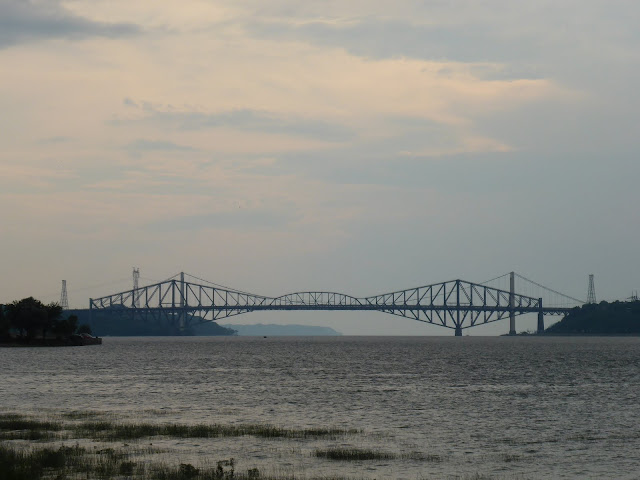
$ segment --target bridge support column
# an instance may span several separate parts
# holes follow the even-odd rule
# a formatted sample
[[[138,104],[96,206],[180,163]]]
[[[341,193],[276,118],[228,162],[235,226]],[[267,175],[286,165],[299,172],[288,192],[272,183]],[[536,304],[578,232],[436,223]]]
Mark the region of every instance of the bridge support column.
[[[509,316],[510,320],[509,331],[509,335],[516,335],[515,320],[515,313],[514,309],[515,305],[515,273],[510,271],[510,291],[509,302],[510,312]]]
[[[537,334],[541,334],[544,333],[544,316],[543,309],[542,298],[539,298],[538,322],[537,325]]]
[[[461,326],[456,326],[455,331],[455,336],[462,336],[462,330]]]
[[[184,272],[180,272],[180,290],[179,292],[180,296],[179,300],[180,310],[178,322],[178,327],[181,333],[185,330],[186,319],[185,318],[185,285]]]

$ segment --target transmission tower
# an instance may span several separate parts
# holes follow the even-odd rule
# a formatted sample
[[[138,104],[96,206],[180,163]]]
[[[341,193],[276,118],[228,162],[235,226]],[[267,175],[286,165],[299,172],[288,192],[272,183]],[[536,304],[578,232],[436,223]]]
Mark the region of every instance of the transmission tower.
[[[136,291],[139,287],[139,281],[140,273],[139,268],[133,267],[133,286],[134,294],[133,292],[134,298],[134,305],[139,308],[139,298],[136,294]]]
[[[595,304],[596,302],[596,298],[594,280],[594,275],[590,273],[589,278],[589,283],[587,300],[587,304]]]
[[[60,306],[64,309],[69,309],[67,290],[66,280],[62,280],[62,284],[60,300]]]

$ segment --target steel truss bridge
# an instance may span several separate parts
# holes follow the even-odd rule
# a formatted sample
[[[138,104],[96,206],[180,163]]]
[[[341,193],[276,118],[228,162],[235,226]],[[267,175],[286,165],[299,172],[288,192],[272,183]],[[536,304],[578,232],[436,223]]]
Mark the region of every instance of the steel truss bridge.
[[[460,279],[367,297],[356,297],[336,292],[310,291],[291,293],[276,297],[257,295],[219,285],[182,273],[161,282],[90,300],[91,315],[104,312],[169,322],[182,330],[192,325],[256,311],[378,311],[455,330],[455,336],[461,336],[464,329],[509,318],[509,334],[515,334],[515,316],[534,313],[538,316],[537,332],[544,331],[544,315],[565,315],[574,307],[584,302],[552,290],[511,272],[481,285]],[[560,297],[564,302],[562,306],[543,305],[543,298],[517,294],[514,287],[516,276]],[[496,280],[504,279],[508,276],[510,283],[508,290],[486,285]]]

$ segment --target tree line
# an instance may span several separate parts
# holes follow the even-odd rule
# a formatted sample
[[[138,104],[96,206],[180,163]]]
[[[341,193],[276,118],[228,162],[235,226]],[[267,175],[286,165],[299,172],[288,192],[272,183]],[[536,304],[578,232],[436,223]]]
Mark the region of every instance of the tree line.
[[[78,327],[78,317],[73,315],[63,318],[63,308],[56,302],[45,304],[32,297],[28,297],[21,300],[17,300],[5,305],[0,305],[0,340],[14,340],[12,333],[19,338],[28,341],[35,338],[40,334],[44,340],[49,335],[58,338],[64,338],[76,333],[91,333],[89,327],[85,325]]]

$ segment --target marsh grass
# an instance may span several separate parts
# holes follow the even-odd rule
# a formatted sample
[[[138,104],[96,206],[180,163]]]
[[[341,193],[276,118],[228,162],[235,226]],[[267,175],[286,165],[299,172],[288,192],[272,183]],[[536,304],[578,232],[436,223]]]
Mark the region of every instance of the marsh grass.
[[[104,415],[102,412],[92,411],[71,411],[69,412],[65,412],[60,415],[62,418],[70,420],[83,420],[91,418],[100,417]]]
[[[211,424],[198,424],[194,425],[176,424],[120,423],[102,421],[98,422],[84,422],[73,427],[76,436],[87,437],[98,440],[114,441],[125,440],[134,440],[149,437],[162,436],[176,438],[208,438],[254,436],[261,438],[276,438],[297,439],[327,437],[336,437],[359,433],[359,430],[332,429],[328,428],[296,429],[290,429],[264,424],[229,425]]]
[[[62,431],[64,427],[62,423],[46,420],[37,420],[26,417],[22,415],[11,413],[0,414],[0,440],[16,440],[43,441],[58,440],[66,437]]]
[[[40,441],[44,441],[59,440],[64,438],[64,435],[57,433],[44,430],[39,430],[34,430],[6,431],[0,431],[0,440],[17,440]]]
[[[78,465],[77,458],[85,454],[85,450],[79,447],[61,447],[57,449],[49,448],[45,448],[26,451],[15,450],[0,444],[0,472],[2,472],[2,478],[8,480],[36,480],[41,478],[46,474],[54,472],[64,471],[68,465]]]
[[[280,476],[264,475],[256,468],[249,469],[245,472],[234,471],[234,459],[218,461],[215,467],[198,467],[184,463],[177,466],[171,466],[160,463],[136,462],[129,458],[125,451],[110,449],[94,451],[78,446],[62,446],[58,448],[46,448],[27,450],[17,450],[0,444],[0,479],[5,480],[33,480],[79,478],[173,480],[251,480],[255,479],[270,480],[294,480],[299,477],[292,475]],[[350,480],[345,477],[317,477],[313,480]]]
[[[396,459],[433,462],[440,462],[444,459],[438,455],[426,455],[419,452],[399,453],[387,452],[375,449],[363,449],[352,447],[334,447],[326,449],[317,449],[313,452],[313,456],[320,458],[325,458],[330,460],[345,461],[387,460],[398,460]]]
[[[388,460],[397,458],[397,454],[372,449],[346,448],[336,448],[320,449],[316,449],[313,454],[315,456],[319,458],[326,458],[331,460],[348,461],[379,460]]]
[[[160,436],[176,438],[211,438],[253,436],[261,438],[273,439],[277,438],[296,439],[338,437],[363,433],[356,429],[322,428],[293,429],[266,424],[242,424],[238,425],[200,424],[191,425],[183,424],[127,423],[105,420],[74,422],[99,415],[95,412],[82,412],[74,411],[61,414],[63,418],[71,420],[71,422],[37,420],[13,413],[0,414],[0,439],[44,440],[58,438],[86,438],[105,441],[135,440],[143,438]],[[54,435],[53,432],[68,432],[69,433]]]
[[[171,450],[161,450],[138,440],[145,438],[161,437],[165,439],[210,438],[251,436],[266,439],[312,440],[341,438],[351,435],[363,434],[361,430],[333,428],[287,428],[266,424],[221,425],[217,424],[179,424],[136,422],[122,422],[99,412],[72,411],[37,419],[32,416],[12,413],[0,413],[0,480],[76,479],[81,478],[173,480],[217,480],[232,479],[293,480],[303,478],[322,480],[355,480],[344,476],[301,477],[290,472],[263,473],[254,468],[241,472],[234,471],[233,459],[202,466],[166,464],[165,461],[174,456],[163,457],[158,453],[171,453]],[[423,455],[419,453],[399,454],[375,450],[330,448],[326,450],[316,450],[313,456],[335,460],[382,460],[403,459],[440,461],[439,457]],[[38,446],[34,443],[9,445],[3,441],[18,440],[51,442]],[[80,442],[73,447],[52,442],[69,439]],[[302,448],[296,447],[291,453],[302,455]],[[123,442],[120,447],[116,442]]]
[[[63,423],[58,422],[34,420],[15,415],[15,416],[0,418],[0,431],[32,430],[51,431],[59,431],[63,429]]]

